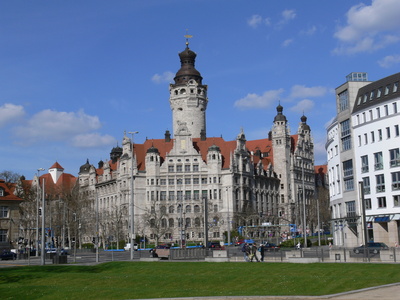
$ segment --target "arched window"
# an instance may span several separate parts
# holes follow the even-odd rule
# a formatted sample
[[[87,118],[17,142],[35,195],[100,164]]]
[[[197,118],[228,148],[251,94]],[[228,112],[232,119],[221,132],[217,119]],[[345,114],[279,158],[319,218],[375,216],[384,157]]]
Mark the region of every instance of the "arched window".
[[[185,209],[186,214],[187,213],[191,213],[191,206],[189,205],[187,205]]]
[[[197,217],[195,219],[195,227],[200,227],[201,225],[200,219],[201,218]]]
[[[162,228],[166,228],[167,226],[167,220],[166,219],[162,219],[161,224]]]
[[[199,205],[195,205],[194,208],[194,213],[200,213],[200,206]]]
[[[174,213],[174,206],[169,206],[169,213]]]
[[[190,218],[186,218],[185,223],[186,227],[189,228],[191,227],[191,219]]]
[[[168,220],[169,226],[170,228],[174,227],[174,220],[175,219],[171,218]]]
[[[166,207],[165,206],[161,206],[160,211],[162,215],[165,215],[166,213]]]

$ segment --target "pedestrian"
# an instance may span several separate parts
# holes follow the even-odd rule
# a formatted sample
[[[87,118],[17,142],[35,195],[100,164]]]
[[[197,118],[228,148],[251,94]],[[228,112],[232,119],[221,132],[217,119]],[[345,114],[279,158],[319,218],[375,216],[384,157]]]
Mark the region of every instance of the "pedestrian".
[[[301,246],[301,244],[299,241],[297,245],[296,244],[296,249],[299,250],[300,250]]]
[[[259,260],[257,256],[257,247],[254,243],[253,245],[252,243],[250,251],[251,253],[250,262],[252,262],[255,257],[255,259],[258,263],[259,261]]]
[[[244,243],[242,247],[242,251],[244,256],[244,259],[247,263],[249,260],[249,256],[248,258],[249,253],[248,248],[249,248],[247,243]]]
[[[258,249],[258,250],[260,253],[260,261],[263,262],[264,260],[265,246],[262,244],[261,243]]]

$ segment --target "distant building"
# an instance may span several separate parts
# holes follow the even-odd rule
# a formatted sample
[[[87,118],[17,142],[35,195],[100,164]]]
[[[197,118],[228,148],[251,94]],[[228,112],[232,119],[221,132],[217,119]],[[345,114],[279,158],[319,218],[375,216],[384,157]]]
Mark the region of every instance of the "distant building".
[[[363,234],[364,227],[362,223],[363,206],[361,201],[360,182],[363,182],[365,212],[368,231],[368,240],[384,242],[391,246],[395,246],[399,242],[400,226],[400,183],[399,128],[400,122],[398,109],[400,98],[398,87],[400,76],[400,72],[390,76],[374,82],[362,81],[349,81],[336,89],[337,116],[328,129],[328,141],[326,145],[328,161],[329,184],[334,242],[336,245],[353,246],[364,243]]]
[[[8,183],[4,180],[0,178],[0,251],[18,248],[19,236],[19,218],[20,220],[19,207],[20,204],[23,200],[21,198],[14,195],[15,184]]]
[[[176,242],[216,240],[227,240],[227,231],[239,231],[248,237],[270,239],[291,236],[291,224],[298,224],[294,228],[303,231],[300,207],[304,192],[307,209],[314,205],[315,195],[314,147],[307,118],[302,116],[296,134],[292,136],[282,106],[278,106],[271,131],[265,134],[265,139],[248,141],[243,130],[238,133],[236,140],[226,141],[221,137],[207,137],[206,132],[206,112],[208,101],[207,92],[208,86],[203,84],[201,73],[194,68],[196,55],[186,44],[185,50],[179,54],[181,66],[169,87],[173,126],[173,138],[168,130],[162,139],[148,139],[142,144],[133,144],[133,133],[124,134],[121,147],[112,148],[109,161],[100,161],[97,167],[88,162],[80,167],[78,183],[81,195],[86,195],[91,203],[90,209],[99,211],[99,234],[103,243],[117,239],[128,238],[130,219],[130,200],[134,198],[134,234],[147,237],[156,242]],[[87,242],[91,241],[94,232],[85,236]]]

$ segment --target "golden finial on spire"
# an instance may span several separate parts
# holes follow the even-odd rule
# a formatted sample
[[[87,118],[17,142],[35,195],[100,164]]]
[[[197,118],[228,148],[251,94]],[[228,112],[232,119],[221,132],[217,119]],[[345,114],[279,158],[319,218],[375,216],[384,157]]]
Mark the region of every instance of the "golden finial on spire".
[[[188,34],[188,29],[186,29],[186,35],[183,36],[186,38],[186,45],[188,48],[189,42],[189,38],[192,38],[193,36]]]

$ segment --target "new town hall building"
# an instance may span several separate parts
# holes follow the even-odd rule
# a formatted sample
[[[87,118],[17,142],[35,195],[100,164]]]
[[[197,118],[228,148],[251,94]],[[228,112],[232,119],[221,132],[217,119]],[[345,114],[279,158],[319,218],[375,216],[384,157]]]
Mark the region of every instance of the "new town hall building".
[[[152,242],[227,240],[227,231],[239,230],[244,236],[265,239],[283,236],[290,233],[289,224],[297,224],[300,229],[302,221],[300,206],[303,195],[308,206],[314,198],[314,160],[313,143],[306,117],[302,115],[297,134],[292,136],[282,106],[278,106],[271,131],[265,134],[265,139],[247,141],[243,130],[238,133],[236,140],[226,141],[221,137],[208,137],[206,133],[206,112],[209,99],[207,95],[208,86],[204,84],[200,72],[195,69],[195,55],[187,43],[184,51],[179,54],[181,66],[169,88],[170,96],[169,100],[173,119],[173,137],[168,130],[161,139],[148,139],[142,144],[133,143],[134,133],[124,133],[121,147],[112,148],[109,161],[100,161],[97,167],[88,162],[81,166],[78,181],[81,193],[91,200],[91,209],[98,211],[100,238],[106,240],[109,236],[127,239],[131,224],[130,211],[134,212],[134,235],[147,236]],[[92,238],[88,232],[86,239]]]

